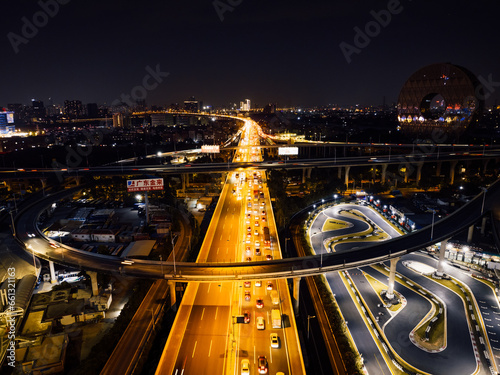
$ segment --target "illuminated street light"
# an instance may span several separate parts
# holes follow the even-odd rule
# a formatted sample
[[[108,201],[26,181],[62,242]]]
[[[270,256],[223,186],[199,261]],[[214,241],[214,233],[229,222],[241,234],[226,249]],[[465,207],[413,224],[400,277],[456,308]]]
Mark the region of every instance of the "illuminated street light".
[[[309,340],[310,323],[310,319],[315,318],[316,318],[316,316],[308,315],[307,318],[308,323],[307,330],[307,339]]]

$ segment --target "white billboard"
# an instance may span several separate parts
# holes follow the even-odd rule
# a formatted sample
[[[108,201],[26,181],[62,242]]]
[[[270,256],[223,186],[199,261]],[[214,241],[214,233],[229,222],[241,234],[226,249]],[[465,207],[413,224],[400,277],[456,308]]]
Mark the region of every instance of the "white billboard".
[[[201,152],[204,153],[220,153],[220,146],[218,145],[205,145],[201,147]]]
[[[279,147],[278,150],[278,154],[281,155],[298,155],[298,147]]]

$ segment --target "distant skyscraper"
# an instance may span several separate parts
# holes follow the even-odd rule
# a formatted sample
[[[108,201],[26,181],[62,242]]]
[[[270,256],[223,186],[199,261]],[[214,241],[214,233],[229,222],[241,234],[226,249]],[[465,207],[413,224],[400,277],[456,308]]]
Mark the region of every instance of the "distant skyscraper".
[[[46,116],[46,112],[43,101],[38,101],[34,99],[32,99],[32,111],[33,117],[42,118]]]
[[[199,112],[201,102],[197,101],[194,96],[184,101],[184,110],[188,112],[197,113]]]
[[[8,104],[7,107],[9,111],[14,112],[14,119],[15,123],[17,123],[22,120],[23,120],[26,114],[23,105],[19,103],[14,103],[12,104]]]
[[[124,125],[124,121],[123,114],[121,113],[117,113],[113,114],[113,127],[115,128],[119,127],[123,127]]]
[[[240,102],[240,110],[243,111],[250,111],[251,107],[251,103],[250,99],[245,99],[245,101]]]
[[[79,100],[65,100],[64,105],[64,112],[68,117],[73,118],[77,118],[82,116],[83,114],[83,109],[82,102]]]
[[[14,112],[0,112],[0,134],[6,134],[10,132],[14,132],[15,131],[14,120]]]
[[[274,103],[270,103],[264,107],[263,112],[263,113],[268,114],[272,114],[276,113],[276,104]]]

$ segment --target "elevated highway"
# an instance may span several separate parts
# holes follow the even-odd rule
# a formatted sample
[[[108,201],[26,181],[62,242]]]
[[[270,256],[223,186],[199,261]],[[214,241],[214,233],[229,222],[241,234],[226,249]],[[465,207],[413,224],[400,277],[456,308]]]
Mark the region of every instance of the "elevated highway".
[[[41,236],[36,225],[38,214],[55,201],[61,199],[67,192],[55,194],[32,206],[16,220],[16,237],[25,244],[27,250],[44,259],[101,272],[117,272],[132,276],[167,279],[171,280],[208,282],[217,281],[254,280],[264,278],[286,278],[315,275],[326,272],[354,268],[398,257],[449,238],[473,224],[488,211],[497,209],[500,202],[500,180],[497,180],[493,185],[458,210],[434,224],[433,229],[429,226],[404,236],[380,243],[343,252],[299,258],[290,258],[278,260],[246,262],[220,263],[209,262],[197,263],[176,262],[174,271],[174,263],[142,260],[133,260],[133,264],[122,264],[123,259],[109,256],[88,253],[62,245],[58,248],[52,248],[46,239]],[[33,238],[27,234],[39,234]]]
[[[439,162],[471,161],[478,160],[482,161],[500,158],[500,150],[494,149],[487,152],[470,153],[452,152],[426,155],[422,154],[394,155],[387,155],[347,157],[310,159],[294,159],[287,161],[281,161],[275,160],[269,161],[214,163],[205,164],[189,163],[177,165],[152,165],[138,166],[130,165],[106,166],[87,168],[64,168],[56,169],[52,168],[24,169],[0,169],[0,179],[41,178],[45,178],[54,173],[62,178],[69,177],[96,176],[125,175],[143,175],[160,173],[165,174],[180,174],[226,172],[249,168],[260,170],[287,169],[322,168],[366,166],[383,165],[416,165],[420,163]]]

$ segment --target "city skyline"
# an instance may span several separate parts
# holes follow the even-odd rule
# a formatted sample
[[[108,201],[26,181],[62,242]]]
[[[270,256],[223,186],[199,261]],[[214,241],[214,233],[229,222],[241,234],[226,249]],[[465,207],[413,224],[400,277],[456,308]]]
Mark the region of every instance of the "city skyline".
[[[5,106],[9,103],[27,103],[33,98],[46,101],[49,97],[58,103],[74,98],[86,103],[110,104],[131,92],[144,97],[147,103],[165,106],[194,96],[213,106],[224,106],[250,97],[257,106],[276,102],[281,106],[318,106],[332,104],[376,105],[395,102],[404,83],[416,69],[433,63],[448,62],[465,67],[489,84],[491,91],[486,105],[497,103],[500,76],[498,53],[494,48],[496,3],[471,11],[467,3],[446,1],[429,7],[408,1],[389,1],[374,5],[366,1],[355,4],[332,4],[321,1],[304,4],[223,1],[170,4],[162,2],[151,2],[147,4],[86,2],[85,6],[70,0],[9,3],[9,16],[3,24],[4,61],[1,65],[5,89],[0,95],[0,105]]]

